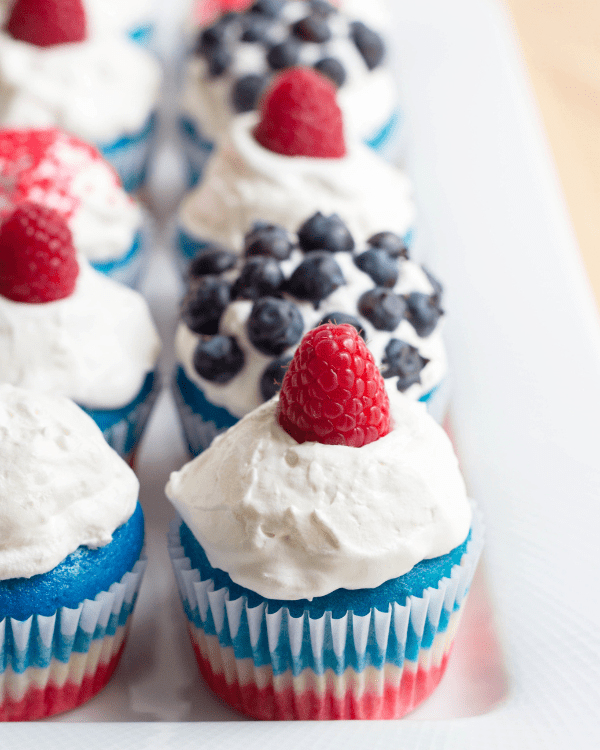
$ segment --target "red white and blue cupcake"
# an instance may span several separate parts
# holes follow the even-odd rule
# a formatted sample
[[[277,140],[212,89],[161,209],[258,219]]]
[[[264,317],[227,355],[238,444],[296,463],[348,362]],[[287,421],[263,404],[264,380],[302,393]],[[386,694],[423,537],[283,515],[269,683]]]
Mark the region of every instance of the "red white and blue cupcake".
[[[399,719],[430,694],[443,675],[482,545],[482,524],[467,496],[456,458],[446,435],[421,405],[386,386],[367,348],[352,326],[327,324],[307,333],[286,373],[280,395],[246,416],[179,472],[172,473],[166,492],[181,517],[171,528],[170,551],[195,653],[202,674],[213,691],[236,709],[260,719]]]
[[[3,521],[0,536],[0,721],[34,720],[76,707],[96,694],[107,683],[121,656],[145,566],[143,555],[144,519],[138,500],[139,483],[131,470],[106,443],[94,422],[69,400],[0,384],[0,503]]]

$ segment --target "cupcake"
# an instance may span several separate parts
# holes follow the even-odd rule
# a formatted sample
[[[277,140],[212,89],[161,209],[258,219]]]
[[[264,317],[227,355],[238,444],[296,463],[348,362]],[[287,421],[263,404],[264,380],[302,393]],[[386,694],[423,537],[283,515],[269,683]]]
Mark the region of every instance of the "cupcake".
[[[128,191],[136,190],[144,182],[155,123],[155,113],[161,78],[161,69],[155,57],[121,35],[91,34],[82,0],[15,0],[0,35],[0,124],[4,127],[59,127],[97,146],[107,160],[115,167]]]
[[[180,127],[193,181],[198,179],[212,144],[219,142],[233,120],[239,115],[256,109],[261,96],[277,72],[298,65],[316,69],[330,80],[338,90],[338,98],[348,132],[378,151],[383,151],[390,143],[397,129],[397,95],[392,74],[385,62],[385,43],[380,35],[361,22],[349,17],[328,3],[305,0],[259,0],[240,13],[227,13],[200,32],[194,44],[194,51],[187,64],[181,107]]]
[[[178,218],[179,228],[177,244],[180,258],[190,260],[209,242],[217,242],[229,247],[240,247],[256,216],[294,232],[306,216],[318,210],[328,214],[337,213],[345,222],[357,241],[364,241],[383,226],[409,240],[414,214],[410,183],[402,172],[384,161],[363,144],[346,135],[333,84],[313,69],[295,68],[280,74],[262,101],[260,114],[250,112],[235,119],[208,166],[205,180],[184,199]]]
[[[58,211],[64,218],[71,232],[76,249],[84,255],[95,269],[117,280],[132,286],[138,285],[144,269],[149,240],[149,221],[138,204],[124,191],[117,173],[95,148],[58,129],[0,129],[0,220],[9,215],[16,205],[24,201],[34,201]]]
[[[260,719],[376,719],[401,717],[431,693],[443,675],[482,544],[481,523],[468,500],[452,447],[444,431],[426,414],[425,407],[386,387],[369,353],[353,327],[325,325],[307,333],[286,374],[280,396],[257,408],[215,441],[209,449],[171,476],[165,492],[182,518],[171,527],[170,551],[199,668],[209,687],[234,708]]]
[[[141,557],[145,524],[138,500],[139,483],[132,471],[104,441],[97,425],[70,400],[0,383],[0,506],[3,519],[0,538],[0,721],[34,720],[76,707],[96,694],[107,683],[122,653],[145,564]]]
[[[102,34],[125,35],[143,47],[150,47],[154,39],[156,22],[156,0],[82,0],[88,18],[92,34]]]
[[[441,421],[445,405],[446,390],[440,388],[447,370],[443,336],[442,286],[422,267],[410,260],[401,236],[381,230],[364,243],[357,242],[339,216],[317,213],[305,219],[294,235],[279,226],[258,221],[245,238],[243,256],[217,247],[202,253],[190,264],[187,289],[176,334],[175,346],[178,363],[173,391],[188,446],[193,456],[206,448],[218,433],[276,394],[286,369],[304,333],[323,322],[352,323],[360,332],[389,383],[411,399],[423,401]]]
[[[93,270],[84,258],[76,255],[69,230],[59,212],[33,203],[20,203],[0,226],[0,351],[0,382],[71,398],[93,417],[111,446],[130,463],[159,390],[159,379],[155,370],[160,344],[147,304],[140,294]]]

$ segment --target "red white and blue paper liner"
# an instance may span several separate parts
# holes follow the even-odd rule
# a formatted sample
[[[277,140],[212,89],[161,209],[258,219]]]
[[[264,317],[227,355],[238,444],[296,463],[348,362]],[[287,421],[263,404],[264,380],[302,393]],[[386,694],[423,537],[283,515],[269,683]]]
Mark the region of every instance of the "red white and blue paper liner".
[[[131,193],[142,187],[146,179],[157,123],[156,113],[152,113],[138,132],[124,135],[110,143],[97,144],[98,148],[106,160],[115,168],[121,179],[125,190]]]

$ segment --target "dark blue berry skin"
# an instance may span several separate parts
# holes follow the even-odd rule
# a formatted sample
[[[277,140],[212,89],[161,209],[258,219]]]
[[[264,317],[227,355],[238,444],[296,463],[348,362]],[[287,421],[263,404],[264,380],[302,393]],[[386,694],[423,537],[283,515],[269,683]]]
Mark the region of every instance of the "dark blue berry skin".
[[[385,55],[385,46],[382,37],[364,24],[358,21],[351,24],[351,36],[356,46],[363,58],[369,70],[372,70],[380,65]]]
[[[323,16],[327,17],[337,12],[337,9],[325,0],[311,0],[310,4],[312,12]]]
[[[273,70],[282,70],[294,66],[299,62],[300,50],[300,42],[296,39],[290,38],[285,41],[270,48],[267,54],[267,62]]]
[[[284,4],[284,0],[257,0],[250,9],[249,12],[263,15],[269,18],[276,18],[279,14]]]
[[[301,249],[305,252],[316,250],[324,250],[332,253],[353,250],[355,245],[354,240],[346,226],[337,214],[326,216],[318,212],[301,225],[298,231],[298,238]]]
[[[403,392],[415,383],[421,383],[420,372],[429,361],[421,356],[416,348],[401,340],[392,338],[385,348],[385,355],[381,361],[386,368],[381,370],[384,378],[398,377],[396,385],[399,391]]]
[[[406,297],[408,307],[407,318],[411,323],[420,337],[427,337],[433,332],[443,311],[440,305],[440,301],[437,295],[429,295],[419,292],[413,292]]]
[[[256,255],[271,256],[278,260],[284,260],[290,257],[292,251],[294,246],[287,231],[282,226],[261,222],[256,222],[250,232],[245,235],[245,253],[247,257]]]
[[[377,330],[394,331],[405,316],[408,308],[406,301],[389,289],[380,287],[376,287],[375,289],[365,292],[360,298],[358,302],[358,310]]]
[[[199,36],[196,45],[195,54],[200,55],[207,55],[222,44],[224,40],[226,32],[226,25],[218,23],[203,30]]]
[[[192,260],[188,268],[188,279],[191,281],[200,277],[208,275],[219,275],[234,267],[238,260],[238,256],[219,245],[215,244],[211,244]]]
[[[237,79],[232,87],[231,96],[231,103],[234,109],[238,113],[242,113],[251,111],[256,109],[261,95],[265,89],[269,80],[266,76],[258,74],[248,74]]]
[[[272,25],[272,20],[266,16],[254,13],[249,13],[241,16],[242,26],[241,41],[252,43],[268,41]]]
[[[433,290],[433,294],[439,299],[441,299],[443,292],[443,285],[430,273],[428,269],[423,266],[422,265],[422,269],[432,286]]]
[[[377,286],[391,288],[396,284],[399,272],[397,260],[393,258],[384,250],[372,248],[355,257],[355,265],[371,277]]]
[[[207,62],[209,75],[212,77],[218,77],[224,74],[231,64],[232,62],[232,54],[223,46],[218,46],[205,55]]]
[[[193,364],[196,371],[202,378],[210,382],[225,384],[241,371],[244,365],[244,355],[234,337],[216,335],[199,341],[193,355]]]
[[[247,324],[247,332],[250,341],[258,351],[266,355],[279,357],[287,348],[299,342],[303,332],[304,322],[301,313],[296,305],[286,300],[272,297],[265,297],[256,301],[253,306]]]
[[[231,298],[229,282],[217,276],[202,276],[192,283],[183,301],[181,313],[182,319],[191,331],[196,333],[208,335],[213,335],[217,333],[220,319]]]
[[[392,257],[408,259],[408,250],[402,237],[392,232],[386,231],[373,235],[368,241],[368,246],[379,249],[384,250]]]
[[[303,41],[318,43],[323,43],[328,41],[331,37],[331,31],[324,17],[318,14],[314,14],[306,17],[294,23],[292,27],[292,32],[295,36]]]
[[[270,363],[266,368],[260,380],[260,389],[263,400],[268,401],[280,391],[283,378],[292,359],[292,356],[278,358]]]
[[[346,79],[346,71],[342,63],[337,58],[331,57],[320,59],[314,66],[314,68],[323,75],[330,79],[334,84],[338,88],[342,86]]]
[[[363,327],[359,320],[353,316],[342,312],[333,312],[323,317],[315,327],[325,324],[330,323],[337,325],[348,324],[353,326],[364,340],[367,338]]]
[[[328,296],[339,287],[346,283],[341,268],[330,253],[326,251],[314,251],[307,254],[305,258],[293,272],[285,287],[287,292],[298,299],[312,302],[316,308],[321,300]]]
[[[267,296],[276,296],[284,280],[284,275],[276,259],[266,256],[253,256],[247,260],[239,276],[232,287],[232,297],[236,299],[248,299],[253,300]]]

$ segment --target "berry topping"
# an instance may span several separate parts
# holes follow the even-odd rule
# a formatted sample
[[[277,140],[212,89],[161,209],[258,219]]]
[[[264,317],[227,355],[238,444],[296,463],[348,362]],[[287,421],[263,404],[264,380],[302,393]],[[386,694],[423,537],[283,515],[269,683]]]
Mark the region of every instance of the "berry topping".
[[[341,112],[335,98],[335,87],[328,79],[310,68],[292,68],[278,76],[261,100],[261,119],[254,132],[255,138],[264,148],[283,155],[322,158],[342,158],[346,153]]]
[[[327,217],[318,212],[301,225],[298,231],[298,238],[301,249],[306,252],[313,250],[325,250],[331,252],[352,251],[355,245],[354,240],[345,224],[336,213]]]
[[[251,13],[241,17],[243,27],[240,41],[252,43],[268,41],[270,32],[272,27],[272,20],[265,16],[259,14]]]
[[[210,244],[197,256],[191,262],[188,269],[188,278],[191,280],[204,276],[211,275],[219,275],[234,267],[238,259],[237,255],[216,244]]]
[[[382,373],[384,378],[397,377],[397,389],[402,392],[406,390],[415,383],[421,383],[420,373],[423,368],[429,361],[421,356],[416,348],[405,342],[398,339],[392,338],[385,348],[385,354],[382,361],[387,367]]]
[[[298,40],[291,38],[283,42],[272,46],[267,55],[267,61],[273,70],[282,70],[294,66],[299,62],[300,52],[300,44]]]
[[[443,295],[443,287],[441,283],[423,266],[422,269],[430,283],[433,289],[433,294],[439,298]]]
[[[324,17],[319,14],[314,14],[306,17],[293,24],[292,29],[294,35],[303,41],[319,43],[327,42],[331,37],[331,31]]]
[[[398,326],[407,312],[407,304],[404,299],[387,288],[378,287],[364,293],[360,298],[358,302],[358,310],[377,330],[394,331]]]
[[[264,401],[268,401],[280,391],[281,385],[286,371],[291,361],[292,357],[282,357],[273,361],[266,367],[260,380],[260,391]]]
[[[216,276],[200,276],[193,282],[183,301],[181,313],[182,319],[191,331],[206,335],[213,335],[217,333],[220,319],[231,298],[230,285],[227,281]]]
[[[301,338],[304,326],[302,315],[296,305],[289,301],[272,297],[265,297],[255,302],[247,322],[247,329],[249,340],[260,353],[272,356],[280,356],[287,348],[296,344]]]
[[[310,4],[312,9],[313,13],[321,15],[327,17],[332,14],[337,12],[335,8],[331,4],[325,0],[311,0]]]
[[[245,235],[245,256],[264,255],[271,256],[279,260],[284,260],[290,257],[294,245],[288,233],[283,227],[263,222],[256,222],[250,232]]]
[[[383,60],[385,53],[385,46],[383,40],[380,35],[368,28],[364,23],[358,21],[351,24],[351,36],[356,46],[363,58],[369,70],[376,68]]]
[[[276,18],[279,14],[284,4],[284,0],[257,0],[250,9],[250,12],[263,15],[269,18]]]
[[[27,303],[42,303],[55,301],[68,297],[74,290],[79,269],[71,233],[62,216],[55,210],[33,203],[21,203],[4,222],[0,228],[0,294],[13,301]]]
[[[224,43],[226,31],[226,24],[221,23],[218,23],[203,30],[199,36],[196,45],[195,54],[200,55],[208,55]]]
[[[213,77],[218,77],[224,74],[232,63],[232,54],[223,46],[217,46],[206,54],[209,75]]]
[[[352,325],[357,331],[363,340],[365,340],[365,331],[359,320],[353,316],[342,312],[333,312],[323,317],[319,322],[318,325],[323,325],[327,323],[332,323],[336,325],[347,324]]]
[[[443,313],[443,311],[439,303],[439,297],[436,295],[429,295],[419,292],[413,292],[406,298],[408,309],[406,316],[413,326],[418,335],[422,337],[426,337],[430,335],[435,328],[439,319]]]
[[[311,441],[327,444],[361,447],[386,435],[390,428],[390,407],[382,376],[375,364],[371,354],[353,326],[327,324],[307,332],[292,360],[283,381],[278,408],[278,420],[281,427],[299,443]]]
[[[331,80],[337,88],[342,86],[346,79],[346,71],[343,65],[337,58],[331,57],[327,57],[318,61],[314,66],[317,71]]]
[[[381,249],[386,251],[391,257],[408,259],[408,251],[404,240],[398,235],[389,231],[384,231],[373,236],[367,241],[370,247]]]
[[[248,74],[236,80],[233,86],[231,96],[232,104],[236,112],[242,113],[254,110],[257,106],[261,95],[268,83],[268,77],[258,74]]]
[[[240,298],[254,300],[260,297],[277,295],[284,280],[284,275],[276,259],[268,256],[253,256],[247,260],[239,276],[235,282],[232,291],[232,297],[236,299]]]
[[[46,47],[63,44],[81,42],[86,39],[86,20],[82,0],[15,0],[8,21],[5,26],[6,31],[15,39],[40,47]]]
[[[224,384],[229,381],[242,370],[244,363],[244,355],[235,338],[219,335],[199,341],[193,354],[193,365],[198,374],[207,381]]]
[[[319,302],[345,283],[344,277],[341,268],[330,253],[325,251],[314,251],[307,254],[306,258],[297,267],[292,274],[286,285],[286,291],[297,299],[311,301],[317,308]]]
[[[393,287],[397,282],[399,270],[397,261],[393,258],[384,250],[376,248],[372,248],[355,257],[355,265],[371,277],[377,286],[386,287]]]

